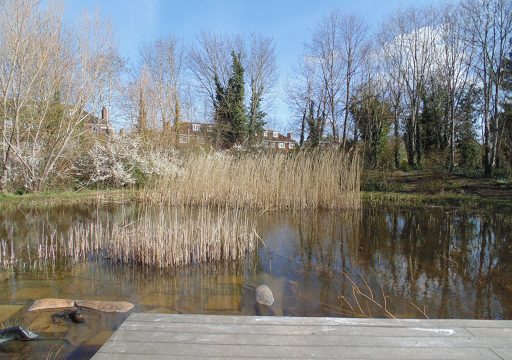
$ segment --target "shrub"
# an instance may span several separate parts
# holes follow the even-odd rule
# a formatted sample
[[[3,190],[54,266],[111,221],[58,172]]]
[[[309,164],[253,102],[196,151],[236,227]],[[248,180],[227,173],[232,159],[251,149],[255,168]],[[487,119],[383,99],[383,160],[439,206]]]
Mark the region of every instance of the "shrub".
[[[135,137],[121,136],[115,135],[104,140],[96,139],[85,155],[76,160],[73,168],[76,181],[83,186],[97,185],[110,186],[143,185],[147,178],[152,175],[165,176],[171,176],[178,172],[176,157],[176,153],[172,150],[167,153],[155,151],[142,151],[139,139]]]

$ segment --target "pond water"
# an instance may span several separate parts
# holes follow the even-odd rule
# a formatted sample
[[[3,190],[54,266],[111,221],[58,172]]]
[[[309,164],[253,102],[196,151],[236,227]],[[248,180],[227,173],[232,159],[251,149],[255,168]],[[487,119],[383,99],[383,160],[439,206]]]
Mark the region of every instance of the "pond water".
[[[46,261],[34,259],[41,233],[65,234],[75,224],[102,222],[107,218],[123,223],[135,221],[143,216],[157,216],[167,209],[141,207],[133,204],[116,204],[93,206],[85,205],[1,209],[0,221],[0,324],[4,327],[20,324],[42,335],[42,341],[22,342],[13,341],[0,345],[0,358],[32,358],[91,357],[129,314],[108,314],[84,309],[85,323],[75,324],[58,317],[59,311],[27,312],[28,308],[36,298],[49,298],[131,301],[136,312],[308,316],[356,316],[416,318],[512,319],[512,212],[498,209],[482,212],[438,207],[420,209],[392,207],[366,207],[359,211],[335,212],[268,212],[251,214],[255,228],[261,239],[260,246],[242,260],[185,266],[172,270],[158,270],[130,264],[122,264],[93,255],[86,261],[75,261],[69,258]],[[262,284],[269,285],[276,301],[270,309],[255,304],[255,287]],[[8,265],[11,253],[15,254],[14,265]]]

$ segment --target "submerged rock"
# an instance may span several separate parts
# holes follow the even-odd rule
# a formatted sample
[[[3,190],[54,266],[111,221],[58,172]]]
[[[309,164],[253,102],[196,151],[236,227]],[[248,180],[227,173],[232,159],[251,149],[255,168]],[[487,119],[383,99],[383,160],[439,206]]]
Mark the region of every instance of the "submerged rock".
[[[28,310],[29,312],[33,311],[51,309],[68,308],[72,308],[75,304],[74,300],[64,299],[53,299],[49,298],[51,299],[42,299],[36,300]]]
[[[32,332],[19,326],[12,327],[0,330],[0,344],[13,340],[18,340],[27,341],[39,338],[39,335]]]
[[[266,285],[261,285],[256,288],[256,301],[257,303],[263,305],[271,307],[274,302],[274,297],[272,292],[270,288]]]
[[[103,312],[112,313],[124,313],[130,311],[134,306],[131,302],[115,301],[95,301],[79,300],[75,300],[76,307],[82,307],[91,309]]]
[[[68,313],[68,317],[72,322],[77,323],[83,323],[85,320],[85,318],[83,314],[78,310],[74,310]]]

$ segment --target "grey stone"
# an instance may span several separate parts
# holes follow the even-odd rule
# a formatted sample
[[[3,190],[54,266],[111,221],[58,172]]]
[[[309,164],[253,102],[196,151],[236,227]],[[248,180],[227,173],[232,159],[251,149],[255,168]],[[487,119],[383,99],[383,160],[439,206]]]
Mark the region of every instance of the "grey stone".
[[[274,297],[272,292],[270,288],[266,285],[261,285],[256,288],[256,301],[257,303],[263,305],[271,307],[274,302]]]

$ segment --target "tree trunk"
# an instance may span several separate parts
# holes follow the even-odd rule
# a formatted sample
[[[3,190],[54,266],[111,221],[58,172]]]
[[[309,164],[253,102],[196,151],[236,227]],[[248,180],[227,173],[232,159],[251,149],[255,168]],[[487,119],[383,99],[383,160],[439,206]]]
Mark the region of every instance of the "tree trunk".
[[[299,144],[301,148],[304,144],[305,132],[305,125],[307,113],[308,106],[307,103],[306,104],[303,114],[301,125],[300,137]]]

